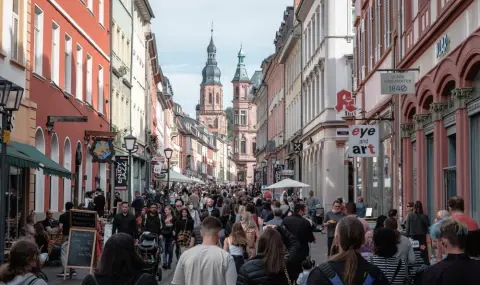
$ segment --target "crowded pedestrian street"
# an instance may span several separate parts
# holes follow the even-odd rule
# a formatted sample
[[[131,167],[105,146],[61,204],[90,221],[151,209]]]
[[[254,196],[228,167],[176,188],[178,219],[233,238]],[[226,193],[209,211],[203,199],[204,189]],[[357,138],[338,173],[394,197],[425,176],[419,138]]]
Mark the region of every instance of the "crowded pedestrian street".
[[[0,285],[445,285],[478,285],[480,280],[480,0],[182,0],[0,0]]]

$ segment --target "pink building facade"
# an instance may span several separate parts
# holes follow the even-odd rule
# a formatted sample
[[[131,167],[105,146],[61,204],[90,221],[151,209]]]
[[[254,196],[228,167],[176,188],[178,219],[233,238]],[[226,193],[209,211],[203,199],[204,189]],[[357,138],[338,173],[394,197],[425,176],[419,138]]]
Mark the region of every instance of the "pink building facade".
[[[234,125],[233,123],[234,149],[233,160],[237,167],[237,184],[243,185],[247,185],[254,182],[254,167],[256,160],[254,155],[256,148],[256,107],[253,103],[253,96],[252,88],[254,84],[252,81],[255,77],[249,78],[247,72],[244,61],[245,55],[242,47],[238,54],[238,62],[236,71],[232,82],[234,91],[233,106]]]

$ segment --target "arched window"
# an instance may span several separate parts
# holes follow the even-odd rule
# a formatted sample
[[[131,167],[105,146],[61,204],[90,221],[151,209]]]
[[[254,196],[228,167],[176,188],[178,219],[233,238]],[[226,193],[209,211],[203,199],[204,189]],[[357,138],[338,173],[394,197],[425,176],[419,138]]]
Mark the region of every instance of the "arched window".
[[[234,153],[238,153],[239,143],[238,137],[236,137],[234,143]]]
[[[242,154],[246,154],[246,138],[244,137],[242,137],[241,144],[241,152]]]
[[[212,104],[213,102],[213,100],[212,95],[213,97],[212,93],[209,93],[209,103]]]
[[[219,93],[216,93],[216,103],[219,104],[220,102],[220,97]]]

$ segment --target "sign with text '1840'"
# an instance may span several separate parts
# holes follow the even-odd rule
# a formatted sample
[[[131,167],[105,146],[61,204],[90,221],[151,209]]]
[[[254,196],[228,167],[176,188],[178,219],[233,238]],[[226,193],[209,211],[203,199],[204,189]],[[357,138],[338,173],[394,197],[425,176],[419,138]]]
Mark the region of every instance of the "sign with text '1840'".
[[[403,73],[381,73],[381,94],[387,95],[394,94],[400,95],[403,94],[415,94],[415,72],[405,72]]]
[[[349,155],[353,157],[377,157],[379,154],[379,130],[378,126],[374,125],[353,125],[349,127],[349,141],[348,139],[349,147]]]

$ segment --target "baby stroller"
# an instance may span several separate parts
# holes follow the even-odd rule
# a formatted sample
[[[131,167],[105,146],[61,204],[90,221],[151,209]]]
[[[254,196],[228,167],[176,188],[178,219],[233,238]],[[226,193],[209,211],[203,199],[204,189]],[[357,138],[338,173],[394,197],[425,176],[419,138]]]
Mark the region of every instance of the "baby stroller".
[[[146,273],[148,273],[158,277],[158,281],[162,281],[162,270],[159,265],[161,264],[161,257],[163,250],[160,244],[159,238],[156,234],[149,232],[144,232],[139,239],[139,243],[137,246],[137,250],[145,262],[145,266],[143,270]]]

